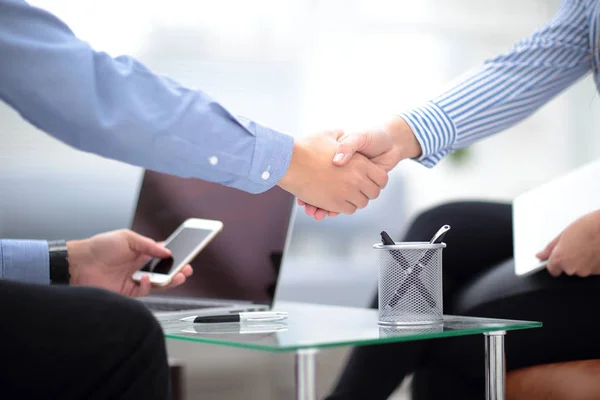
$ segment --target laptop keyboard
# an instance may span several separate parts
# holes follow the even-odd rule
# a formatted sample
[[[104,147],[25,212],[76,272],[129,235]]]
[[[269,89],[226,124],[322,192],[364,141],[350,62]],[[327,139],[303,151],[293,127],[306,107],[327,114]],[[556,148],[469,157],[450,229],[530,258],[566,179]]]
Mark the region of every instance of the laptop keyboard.
[[[159,303],[150,302],[144,303],[146,307],[153,311],[179,311],[197,309],[203,309],[210,308],[219,307],[222,305],[196,304],[189,304],[167,303]]]

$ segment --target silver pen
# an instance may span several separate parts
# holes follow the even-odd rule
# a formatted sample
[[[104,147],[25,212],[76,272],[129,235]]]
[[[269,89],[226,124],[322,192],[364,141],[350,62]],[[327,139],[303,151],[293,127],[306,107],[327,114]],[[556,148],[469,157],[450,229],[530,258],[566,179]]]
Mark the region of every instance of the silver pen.
[[[196,316],[191,316],[179,319],[180,321],[198,323],[220,323],[243,322],[267,322],[278,321],[288,318],[288,312],[274,311],[264,311],[262,312],[244,312],[220,315]]]

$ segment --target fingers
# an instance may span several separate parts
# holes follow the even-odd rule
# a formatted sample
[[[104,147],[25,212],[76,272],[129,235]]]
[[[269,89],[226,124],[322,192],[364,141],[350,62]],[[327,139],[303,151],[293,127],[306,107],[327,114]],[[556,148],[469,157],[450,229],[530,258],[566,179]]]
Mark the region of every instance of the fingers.
[[[367,171],[367,175],[372,182],[373,182],[381,189],[385,188],[388,182],[389,178],[388,173],[379,167],[372,163],[371,162]],[[377,197],[370,198],[373,199]]]
[[[326,210],[307,205],[308,208],[309,206],[311,210],[305,209],[306,214],[310,216],[313,216],[314,219],[318,221],[325,219],[327,217],[335,217],[340,214],[339,213]]]
[[[127,239],[129,243],[131,249],[141,254],[146,255],[151,257],[164,258],[170,256],[171,252],[160,244],[151,239],[138,234],[132,231],[127,231]]]
[[[182,285],[187,279],[189,277],[193,274],[193,269],[190,264],[187,264],[181,271],[174,275],[169,284],[160,288],[159,290],[166,290]]]
[[[360,185],[360,193],[353,191],[347,200],[353,207],[346,207],[342,212],[346,214],[354,213],[357,209],[361,209],[367,206],[369,200],[374,199],[378,197],[382,188],[386,187],[388,180],[388,176],[386,172],[365,158],[365,162],[368,162],[366,174],[370,182],[365,180]],[[347,163],[353,156],[356,152],[360,152],[364,149],[368,148],[372,139],[372,134],[369,132],[364,132],[343,136],[339,139],[340,144],[334,157],[334,164],[341,166]],[[308,215],[312,215],[320,219],[324,218],[327,214],[322,212],[304,209]]]
[[[182,270],[181,272],[186,278],[191,276],[193,273],[193,268],[190,266],[192,265],[187,264]]]
[[[338,213],[353,214],[358,209],[362,209],[368,205],[369,200],[377,198],[380,194],[382,188],[386,186],[388,181],[387,172],[368,159],[362,152],[372,142],[373,132],[365,132],[348,135],[338,132],[334,138],[330,132],[331,139],[336,140],[333,147],[335,149],[334,162],[339,169],[335,168],[329,171],[330,178],[319,183],[320,195],[313,195],[311,201],[322,209],[297,198],[297,203],[305,208],[305,214],[312,217],[316,220],[321,220],[329,216],[335,217]],[[325,139],[315,143],[324,147],[330,146]],[[309,168],[309,164],[303,168]]]
[[[556,238],[544,249],[544,253],[549,247],[553,248],[547,258],[547,269],[551,276],[557,277],[566,271],[564,267],[563,258],[560,246],[558,243],[558,238]]]
[[[134,288],[134,289],[131,294],[131,297],[143,297],[148,296],[151,290],[152,286],[149,276],[143,276],[140,281]]]
[[[312,213],[313,218],[317,221],[321,221],[327,217],[331,217],[331,218],[335,217],[340,214],[336,212],[333,212],[318,208],[317,207],[313,215]]]
[[[308,216],[314,216],[317,211],[320,209],[316,207],[308,204],[305,202],[299,199],[297,199],[297,201],[298,205],[303,206],[304,206],[305,210],[305,214]]]
[[[340,138],[340,145],[339,145],[333,160],[334,164],[339,165],[343,165],[349,161],[352,157],[355,152],[360,151],[367,146],[371,136],[370,133],[362,132],[364,133],[360,133],[351,135],[345,135]]]
[[[348,186],[345,195],[345,199],[347,204],[343,206],[341,210],[336,210],[336,212],[340,211],[341,213],[348,214],[353,214],[356,210],[364,208],[367,206],[369,201],[378,197],[381,191],[381,187],[375,182],[367,176],[363,175],[365,174],[364,169],[362,171],[353,183]],[[381,175],[376,177],[381,185],[387,183],[387,179],[381,179]],[[370,164],[370,161],[364,161]],[[377,168],[374,164],[373,167]]]
[[[325,210],[316,207],[308,204],[298,198],[297,201],[298,205],[305,207],[305,214],[308,216],[313,216],[315,220],[319,221],[322,220],[328,216],[333,217],[339,215],[339,213]]]
[[[314,216],[315,214],[315,213],[320,209],[312,205],[307,204],[306,206],[305,204],[305,214],[308,216]]]
[[[174,276],[169,284],[165,286],[157,286],[151,287],[152,291],[158,292],[166,291],[170,289],[181,285],[185,283],[188,277],[190,277],[193,273],[193,268],[188,264],[178,273]]]
[[[325,219],[327,216],[328,211],[321,209],[317,209],[314,214],[314,219],[318,221]]]
[[[340,213],[348,215],[350,215],[355,213],[357,209],[357,206],[353,203],[359,203],[361,202],[357,199],[353,199],[355,200],[347,200],[340,206],[341,208]],[[353,197],[357,197],[359,196],[355,196]]]
[[[371,200],[375,199],[379,196],[381,191],[387,184],[388,180],[388,173],[376,165],[361,154],[354,157],[358,159],[356,163],[347,167],[353,167],[358,168],[360,177],[356,185],[361,192],[363,196],[366,196],[367,200]],[[360,208],[364,208],[367,204],[361,199],[359,203],[352,201],[355,199],[347,199]]]
[[[558,277],[562,274],[563,270],[558,253],[553,250],[555,250],[560,238],[560,234],[550,242],[543,250],[536,254],[536,257],[541,260],[547,260],[547,265],[546,267],[550,275],[554,277]]]
[[[296,199],[299,206],[305,206],[305,214],[308,216],[313,216],[315,220],[319,221],[322,220],[328,216],[331,217],[336,217],[340,213],[324,210],[308,204],[300,199]]]
[[[388,178],[387,173],[376,166],[369,161],[365,159],[365,163],[367,175],[363,171],[356,179],[354,183],[348,186],[345,198],[346,204],[342,205],[342,209],[335,212],[319,208],[305,202],[299,199],[297,201],[300,206],[304,206],[306,215],[311,216],[317,221],[322,220],[328,216],[333,217],[337,216],[340,212],[346,214],[353,214],[358,209],[365,208],[368,204],[369,200],[376,199],[380,194],[382,188],[387,184]]]
[[[560,234],[550,242],[543,250],[536,254],[536,257],[541,260],[547,260],[550,256],[552,252],[557,244],[560,238]]]
[[[352,212],[353,213],[357,210],[365,208],[368,204],[370,198],[361,191],[357,191],[359,192],[354,193],[352,197],[348,200],[346,201],[348,202],[354,206],[354,208]]]
[[[360,190],[361,190],[362,194],[368,199],[366,200],[372,200],[378,198],[381,192],[381,188],[371,180],[370,179],[365,181]]]
[[[387,173],[369,161],[365,161],[367,164],[367,176],[361,183],[359,188],[361,196],[350,200],[358,209],[362,209],[368,205],[368,201],[378,198],[382,189],[386,186],[388,179]]]
[[[547,264],[547,269],[550,275],[554,277],[557,277],[561,275],[563,271],[562,272],[562,267],[558,261],[554,258],[550,257]]]
[[[178,286],[184,283],[186,279],[185,275],[182,273],[177,273],[173,278],[170,283],[170,284],[166,286],[170,289]]]

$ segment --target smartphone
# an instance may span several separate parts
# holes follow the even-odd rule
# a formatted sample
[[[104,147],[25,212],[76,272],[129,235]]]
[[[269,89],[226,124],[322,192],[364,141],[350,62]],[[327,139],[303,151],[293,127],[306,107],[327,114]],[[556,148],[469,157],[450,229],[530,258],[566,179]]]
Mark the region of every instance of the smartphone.
[[[133,280],[140,281],[143,276],[149,276],[152,284],[159,286],[164,286],[169,284],[174,276],[200,252],[223,228],[223,224],[221,221],[191,218],[187,220],[172,233],[165,241],[165,247],[171,250],[171,256],[167,259],[162,259],[154,258],[149,261],[138,271],[133,274]]]

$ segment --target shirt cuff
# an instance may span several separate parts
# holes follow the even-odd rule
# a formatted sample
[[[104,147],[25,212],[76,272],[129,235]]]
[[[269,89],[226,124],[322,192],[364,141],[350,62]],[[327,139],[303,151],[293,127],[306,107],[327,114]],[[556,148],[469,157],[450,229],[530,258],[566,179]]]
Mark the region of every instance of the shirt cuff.
[[[422,155],[416,160],[427,167],[432,167],[438,163],[444,156],[450,152],[456,139],[456,129],[455,125],[444,110],[435,103],[431,101],[408,112],[399,114],[407,123],[413,132],[422,150]]]
[[[255,147],[249,174],[247,180],[236,182],[233,186],[245,191],[252,193],[261,193],[275,186],[286,174],[290,164],[294,146],[294,140],[292,136],[271,129],[263,126],[253,121],[238,117],[238,119],[255,137]]]
[[[46,241],[32,240],[6,240],[0,240],[0,278],[27,283],[45,284],[46,285],[50,283],[49,272],[49,254],[48,246]]]

